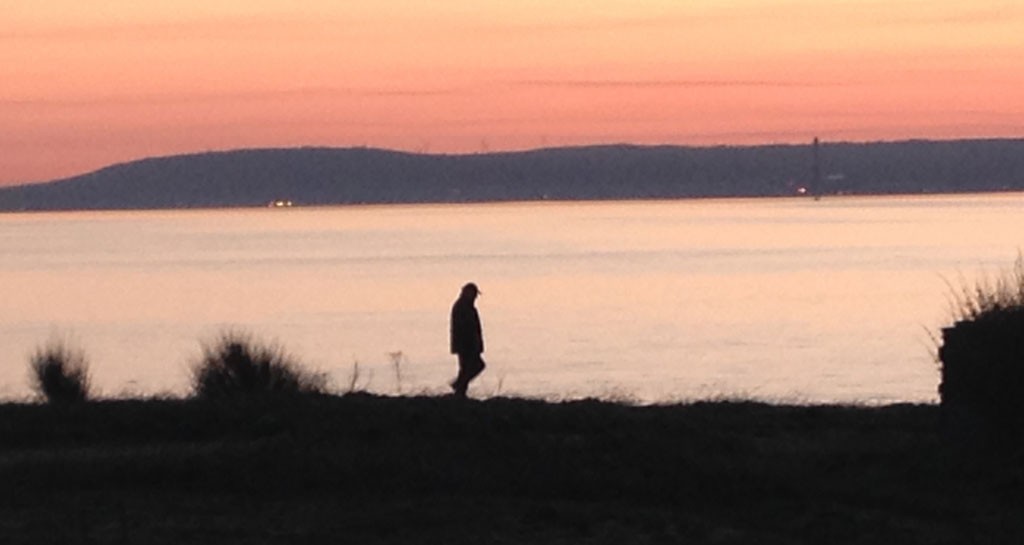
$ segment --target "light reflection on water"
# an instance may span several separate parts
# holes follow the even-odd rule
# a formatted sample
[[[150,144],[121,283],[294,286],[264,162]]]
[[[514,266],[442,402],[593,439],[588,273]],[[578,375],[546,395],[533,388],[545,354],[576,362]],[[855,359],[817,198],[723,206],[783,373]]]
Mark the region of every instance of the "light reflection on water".
[[[199,353],[199,342],[230,326],[252,331],[260,338],[278,341],[310,366],[329,372],[339,388],[348,385],[355,361],[360,363],[361,384],[374,391],[395,392],[397,387],[388,352],[403,351],[402,391],[440,393],[454,372],[453,358],[447,354],[447,312],[462,283],[475,280],[485,292],[478,302],[484,322],[489,367],[470,393],[556,397],[602,396],[654,401],[730,396],[813,402],[933,401],[938,378],[929,336],[948,320],[948,282],[1010,265],[1022,245],[1024,194],[918,197],[461,205],[30,214],[0,214],[0,396],[26,396],[27,354],[53,334],[71,335],[89,354],[95,381],[105,394],[181,392],[186,388],[188,361]]]

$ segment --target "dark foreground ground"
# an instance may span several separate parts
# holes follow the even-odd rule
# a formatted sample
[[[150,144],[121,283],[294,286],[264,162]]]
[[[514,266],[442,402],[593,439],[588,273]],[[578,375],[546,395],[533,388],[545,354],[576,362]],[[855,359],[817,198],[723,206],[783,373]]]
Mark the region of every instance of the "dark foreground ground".
[[[0,543],[256,543],[759,543],[1024,543],[1024,464],[1018,456],[962,447],[940,437],[937,406],[841,407],[799,407],[720,402],[658,407],[633,407],[593,401],[558,403],[505,399],[465,401],[443,398],[388,398],[354,395],[225,404],[176,400],[108,401],[66,407],[14,404],[0,406]]]

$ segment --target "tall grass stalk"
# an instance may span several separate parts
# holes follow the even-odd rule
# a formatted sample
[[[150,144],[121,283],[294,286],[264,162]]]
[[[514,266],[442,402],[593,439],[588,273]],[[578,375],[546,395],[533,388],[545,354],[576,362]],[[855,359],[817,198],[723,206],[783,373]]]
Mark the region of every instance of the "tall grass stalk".
[[[405,357],[403,351],[389,352],[388,355],[391,361],[395,375],[396,385],[396,392],[401,395],[402,391],[402,380],[401,365]]]
[[[360,376],[360,371],[359,364],[358,360],[353,362],[353,369],[351,374],[348,388],[347,393],[356,393],[359,387],[358,384]]]

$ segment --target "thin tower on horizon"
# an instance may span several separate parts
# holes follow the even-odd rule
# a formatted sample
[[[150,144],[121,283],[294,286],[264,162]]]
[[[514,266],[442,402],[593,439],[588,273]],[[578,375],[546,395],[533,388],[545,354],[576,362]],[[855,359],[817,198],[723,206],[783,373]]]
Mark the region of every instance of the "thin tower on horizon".
[[[816,201],[821,198],[821,174],[819,148],[820,144],[818,137],[814,137],[812,146],[813,150],[813,160],[811,186],[809,193],[810,193]]]

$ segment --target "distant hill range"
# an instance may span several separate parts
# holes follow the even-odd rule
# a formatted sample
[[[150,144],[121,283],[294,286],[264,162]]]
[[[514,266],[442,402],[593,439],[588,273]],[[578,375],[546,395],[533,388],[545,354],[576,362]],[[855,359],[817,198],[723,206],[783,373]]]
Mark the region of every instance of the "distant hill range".
[[[251,149],[152,158],[120,164],[72,178],[0,189],[0,210],[122,209],[263,206],[275,201],[290,201],[296,205],[553,200],[651,199],[780,196],[800,194],[903,194],[1024,190],[1024,139],[826,143],[819,145],[817,170],[812,144],[735,147],[631,146],[621,145],[542,149],[533,151],[455,155],[417,154],[366,148]]]

